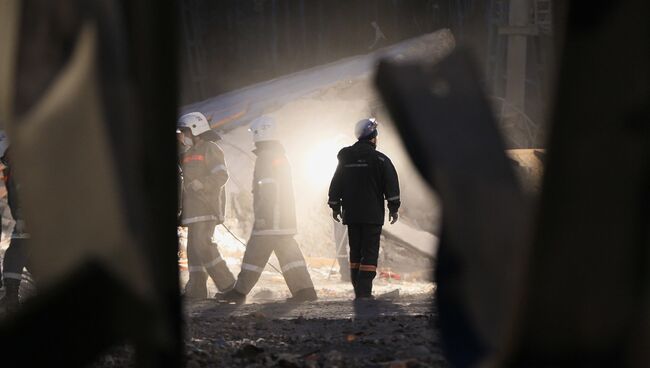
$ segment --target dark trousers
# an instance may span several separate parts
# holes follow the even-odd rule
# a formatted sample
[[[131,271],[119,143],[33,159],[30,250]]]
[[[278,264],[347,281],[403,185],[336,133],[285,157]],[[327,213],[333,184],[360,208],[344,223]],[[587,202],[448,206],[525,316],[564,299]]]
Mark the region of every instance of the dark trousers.
[[[350,249],[350,262],[351,280],[357,297],[370,297],[372,294],[372,282],[376,275],[376,271],[379,253],[381,229],[383,225],[369,224],[348,224],[348,233]]]
[[[27,264],[28,260],[28,256],[26,246],[28,239],[20,237],[26,234],[17,234],[13,233],[10,244],[5,253],[3,261],[3,266],[2,275],[3,283],[6,288],[5,299],[17,305],[19,298],[19,291],[24,267],[29,269]]]
[[[14,279],[20,281],[22,278],[23,270],[27,265],[27,256],[25,246],[25,244],[29,239],[11,238],[10,244],[5,253],[3,261],[3,277],[5,280],[10,279]]]

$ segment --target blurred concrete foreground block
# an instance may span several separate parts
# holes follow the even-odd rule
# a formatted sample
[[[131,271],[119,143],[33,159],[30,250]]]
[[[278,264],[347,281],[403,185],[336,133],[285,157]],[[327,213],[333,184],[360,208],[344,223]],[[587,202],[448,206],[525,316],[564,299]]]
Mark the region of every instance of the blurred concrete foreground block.
[[[97,30],[93,24],[87,22],[79,36],[73,56],[44,96],[11,130],[17,167],[30,170],[18,170],[17,175],[24,184],[24,199],[33,239],[32,251],[34,266],[40,273],[39,278],[45,287],[58,281],[77,266],[88,260],[98,261],[128,285],[132,286],[142,298],[149,298],[147,290],[151,290],[150,274],[139,248],[135,247],[125,225],[125,210],[119,197],[115,169],[116,162],[109,151],[109,143],[97,86],[96,58]]]

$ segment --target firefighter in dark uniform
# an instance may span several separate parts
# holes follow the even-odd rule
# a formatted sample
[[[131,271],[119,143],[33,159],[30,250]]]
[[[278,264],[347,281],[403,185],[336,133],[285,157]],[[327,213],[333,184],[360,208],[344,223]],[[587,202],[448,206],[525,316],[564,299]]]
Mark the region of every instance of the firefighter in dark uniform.
[[[6,150],[2,155],[1,161],[4,166],[3,173],[3,178],[7,192],[8,203],[12,216],[15,221],[10,243],[4,255],[2,276],[5,287],[5,295],[0,302],[0,309],[4,309],[7,312],[13,312],[19,307],[19,290],[22,279],[23,270],[27,265],[27,254],[26,243],[29,239],[29,235],[26,230],[22,207],[19,198],[19,185],[15,179],[12,170],[7,138],[4,133],[0,133],[2,142],[1,143]]]
[[[194,299],[207,299],[207,280],[208,274],[220,291],[227,291],[233,287],[235,280],[212,238],[216,225],[223,223],[225,210],[225,185],[229,177],[223,152],[215,142],[221,138],[210,127],[206,118],[202,113],[194,112],[181,116],[178,122],[177,136],[181,144],[180,164],[182,173],[181,210],[181,224],[188,227],[187,249],[189,280],[185,287],[184,296]]]
[[[276,253],[284,279],[292,295],[289,301],[300,302],[317,300],[317,296],[302,253],[294,237],[297,232],[295,208],[291,169],[283,147],[275,133],[275,124],[272,118],[264,116],[253,121],[250,129],[253,134],[256,158],[252,185],[255,220],[252,233],[242,261],[241,271],[233,290],[216,297],[222,300],[240,303],[244,302],[247,295],[259,279],[272,253]]]
[[[363,119],[356,124],[355,133],[358,140],[354,145],[343,148],[338,154],[338,165],[329,188],[329,205],[333,212],[333,218],[338,222],[342,216],[343,224],[347,225],[350,250],[350,275],[356,299],[372,298],[372,283],[376,273],[380,243],[380,237],[385,215],[385,200],[389,211],[389,218],[392,225],[397,221],[400,204],[400,193],[397,173],[390,159],[376,149],[378,131],[375,119]]]

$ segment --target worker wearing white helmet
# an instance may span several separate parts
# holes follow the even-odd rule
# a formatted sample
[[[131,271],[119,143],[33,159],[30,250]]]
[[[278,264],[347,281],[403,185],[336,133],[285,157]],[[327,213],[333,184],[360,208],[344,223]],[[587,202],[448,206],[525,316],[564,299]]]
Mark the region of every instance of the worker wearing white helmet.
[[[232,288],[235,280],[225,261],[220,255],[217,246],[212,240],[215,226],[224,222],[226,200],[224,187],[229,177],[223,151],[215,142],[221,138],[210,127],[207,119],[201,112],[191,112],[180,117],[177,126],[177,137],[182,149],[180,163],[182,175],[181,206],[181,224],[188,227],[187,248],[189,280],[186,285],[184,295],[189,298],[207,298],[207,276],[208,274],[220,291],[226,291]]]
[[[400,191],[397,173],[390,159],[382,153],[376,150],[378,132],[376,119],[368,118],[358,121],[355,127],[355,135],[358,140],[354,145],[343,148],[338,154],[338,165],[330,185],[328,203],[332,210],[334,219],[347,225],[350,250],[350,275],[357,299],[372,299],[372,282],[376,275],[381,233],[384,220],[386,205],[389,210],[389,217],[392,225],[397,221],[400,204]]]
[[[256,157],[253,179],[253,203],[255,219],[251,237],[248,242],[242,262],[241,271],[233,290],[216,297],[221,300],[240,303],[245,301],[246,296],[258,281],[272,253],[275,252],[281,267],[282,274],[292,295],[290,301],[299,302],[316,300],[317,296],[302,253],[294,237],[296,233],[296,222],[295,205],[290,165],[276,130],[276,125],[272,117],[262,116],[252,122],[250,129],[256,147],[254,151]]]

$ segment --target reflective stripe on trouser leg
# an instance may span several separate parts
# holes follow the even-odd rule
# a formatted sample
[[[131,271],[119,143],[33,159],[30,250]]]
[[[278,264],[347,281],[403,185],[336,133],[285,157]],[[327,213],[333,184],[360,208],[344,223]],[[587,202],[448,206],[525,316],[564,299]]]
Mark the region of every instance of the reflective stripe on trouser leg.
[[[2,276],[5,280],[7,279],[22,280],[22,273],[7,272],[3,272]]]
[[[274,250],[280,263],[285,281],[293,296],[301,290],[315,287],[314,286],[306,266],[305,260],[298,244],[292,236],[284,236],[275,238],[275,245]]]
[[[359,271],[362,272],[374,272],[376,273],[377,266],[375,265],[370,265],[360,264],[359,267]]]
[[[192,298],[207,298],[207,275],[204,268],[201,264],[201,260],[197,248],[196,242],[193,237],[191,242],[189,236],[189,232],[188,230],[187,249],[188,266],[189,276],[188,281],[185,286],[184,291],[185,295]]]
[[[189,277],[184,289],[184,296],[191,298],[197,298],[202,299],[207,298],[207,275],[202,266],[196,264],[192,265],[191,260],[198,262],[200,261],[195,251],[190,251],[191,248],[188,241],[188,265]]]
[[[219,290],[222,291],[232,288],[235,282],[234,276],[229,269],[225,260],[221,257],[215,244],[209,249],[212,254],[212,259],[204,263],[203,265],[213,281]]]
[[[189,234],[189,228],[188,230],[188,236],[186,246],[186,251],[188,263],[188,270],[190,278],[194,277],[198,273],[205,273],[204,270],[197,247],[196,241],[192,237],[192,241],[190,241]]]
[[[217,221],[205,221],[188,225],[188,249],[191,247],[197,254],[201,264],[206,270],[212,280],[219,290],[224,290],[230,288],[234,283],[234,277],[228,268],[226,263],[222,261],[216,244],[212,242],[212,238]]]
[[[205,269],[210,276],[217,287],[220,291],[224,291],[232,288],[235,282],[234,276],[228,268],[226,262],[221,257],[215,247],[213,251],[216,256],[212,261],[204,265]]]
[[[359,267],[359,272],[357,278],[357,285],[355,289],[357,297],[368,297],[372,296],[373,279],[375,278],[380,244],[381,226],[379,225],[363,225],[361,232],[361,259]]]
[[[273,249],[272,236],[252,236],[248,241],[242,262],[242,266],[235,285],[235,290],[243,294],[247,295],[255,285],[259,279],[269,259]]]

